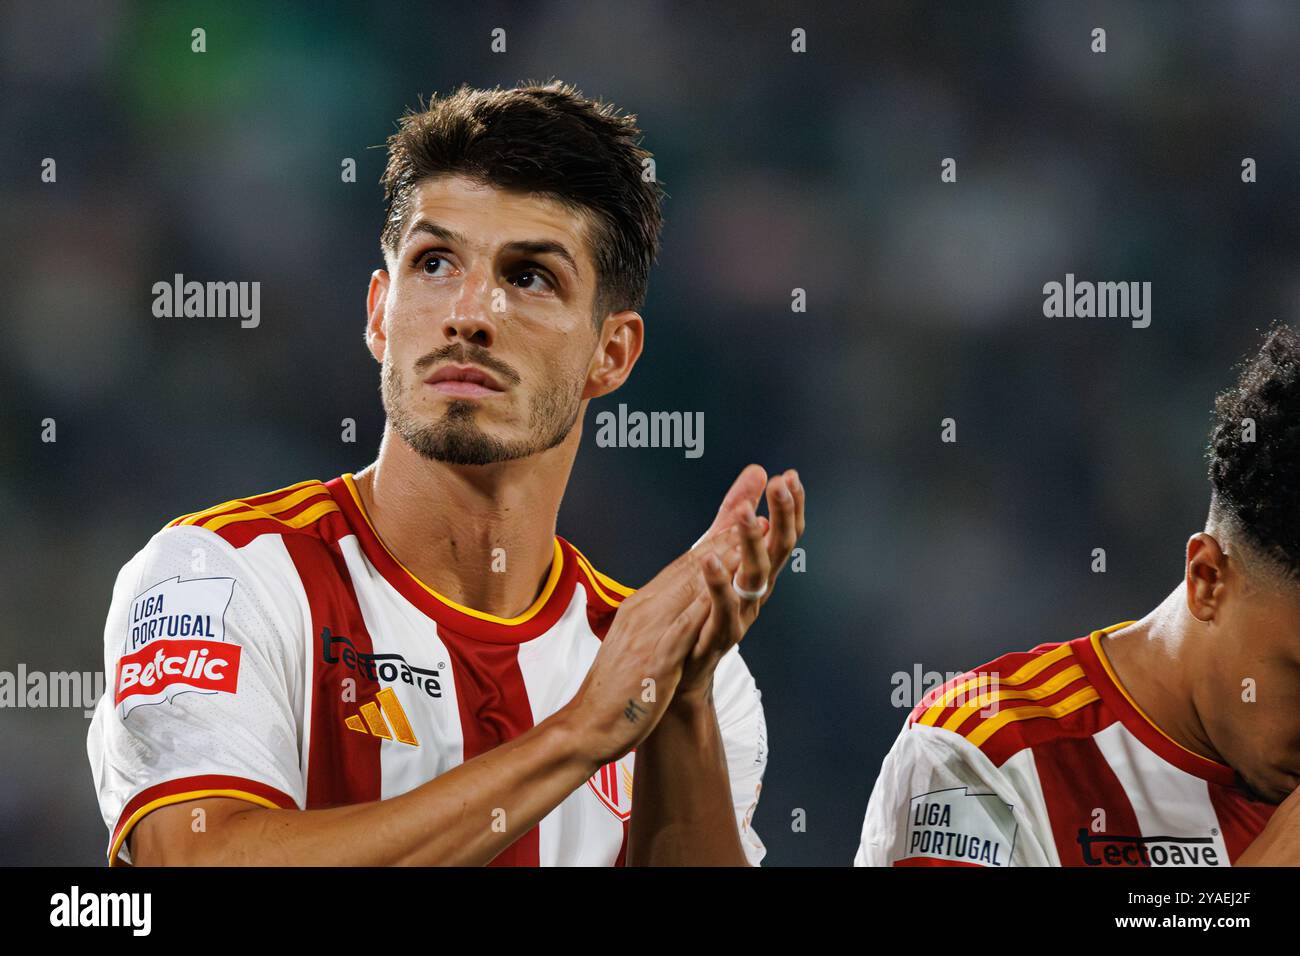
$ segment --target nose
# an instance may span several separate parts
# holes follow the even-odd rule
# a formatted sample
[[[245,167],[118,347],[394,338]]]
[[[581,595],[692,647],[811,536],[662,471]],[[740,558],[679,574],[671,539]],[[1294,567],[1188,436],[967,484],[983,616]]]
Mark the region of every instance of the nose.
[[[451,303],[451,308],[442,323],[442,330],[448,341],[460,340],[490,348],[495,336],[495,326],[491,307],[494,284],[489,270],[473,269],[467,273]]]

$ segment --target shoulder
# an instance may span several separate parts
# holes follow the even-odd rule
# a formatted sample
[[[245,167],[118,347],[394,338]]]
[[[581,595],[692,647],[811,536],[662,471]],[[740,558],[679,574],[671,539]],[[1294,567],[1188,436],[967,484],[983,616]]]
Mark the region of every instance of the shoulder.
[[[1093,734],[1100,697],[1077,657],[1078,640],[1038,645],[1030,651],[1008,653],[951,680],[927,694],[907,719],[903,734],[924,738],[926,746],[966,754],[980,753],[998,767],[1023,749],[1064,738]]]
[[[565,559],[573,563],[577,582],[586,591],[589,609],[599,612],[606,612],[612,616],[624,599],[634,594],[636,589],[626,586],[596,568],[591,561],[574,545],[562,537],[558,536]]]
[[[264,534],[320,536],[334,520],[341,520],[341,510],[327,483],[313,479],[304,481],[276,490],[233,499],[176,518],[164,525],[163,532],[178,528],[198,528],[214,534],[235,548],[242,548]]]
[[[291,533],[311,536],[320,517],[339,511],[325,484],[311,480],[274,492],[237,499],[172,520],[152,536],[120,570],[115,583],[106,632],[111,647],[132,622],[139,643],[144,643],[143,622],[157,618],[156,627],[146,633],[150,638],[177,621],[182,613],[244,626],[251,634],[268,629],[290,633],[298,621],[302,579],[295,561],[279,536]]]

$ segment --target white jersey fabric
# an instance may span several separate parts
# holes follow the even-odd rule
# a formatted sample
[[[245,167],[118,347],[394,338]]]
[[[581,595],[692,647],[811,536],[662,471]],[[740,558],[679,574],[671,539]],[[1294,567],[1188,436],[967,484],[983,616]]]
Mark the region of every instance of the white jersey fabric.
[[[883,764],[869,802],[855,864],[879,866],[1057,866],[1118,867],[1231,865],[1259,834],[1275,809],[1247,792],[1232,769],[1179,746],[1142,711],[1121,684],[1106,656],[1104,640],[1128,621],[1068,642],[1041,645],[1030,651],[1005,655],[936,689],[912,712]]]
[[[501,618],[458,605],[428,588],[400,565],[374,533],[349,474],[328,482],[310,481],[173,520],[124,566],[116,580],[105,632],[106,693],[99,703],[89,732],[88,750],[103,819],[109,829],[109,862],[130,862],[126,838],[142,817],[163,805],[223,795],[269,807],[313,809],[398,796],[520,734],[568,704],[578,689],[623,598],[634,592],[597,571],[570,543],[556,536],[551,573],[533,606],[516,618]],[[625,857],[635,753],[606,766],[493,861],[493,865],[621,865]],[[719,663],[713,694],[728,764],[732,801],[747,858],[756,865],[766,852],[751,824],[767,759],[766,730],[759,692],[737,649]]]

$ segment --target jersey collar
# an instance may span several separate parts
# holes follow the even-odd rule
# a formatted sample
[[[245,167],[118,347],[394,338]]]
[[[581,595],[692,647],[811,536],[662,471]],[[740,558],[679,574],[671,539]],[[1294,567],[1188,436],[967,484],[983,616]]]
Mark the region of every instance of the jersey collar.
[[[1191,751],[1174,740],[1142,710],[1125,689],[1107,658],[1103,645],[1103,637],[1136,622],[1127,621],[1096,631],[1085,637],[1072,641],[1075,657],[1104,703],[1139,741],[1167,762],[1199,778],[1225,786],[1234,786],[1237,782],[1236,772],[1230,767]]]
[[[555,624],[571,600],[576,580],[576,561],[568,544],[557,535],[554,539],[554,556],[548,577],[539,595],[529,608],[516,617],[505,618],[462,605],[431,588],[400,563],[378,536],[363,506],[352,474],[348,473],[325,483],[366,556],[387,582],[405,598],[444,628],[483,641],[506,644],[519,643],[538,637]]]

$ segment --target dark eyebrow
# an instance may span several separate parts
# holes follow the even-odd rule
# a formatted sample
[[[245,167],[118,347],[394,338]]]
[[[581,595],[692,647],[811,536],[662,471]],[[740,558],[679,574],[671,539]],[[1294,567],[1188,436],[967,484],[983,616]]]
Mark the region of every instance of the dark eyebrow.
[[[576,276],[580,274],[576,261],[572,255],[562,243],[549,240],[518,240],[505,245],[502,251],[536,256],[551,254],[562,260]],[[408,235],[425,234],[447,243],[466,244],[467,240],[460,234],[427,219],[420,219],[411,226]]]
[[[421,219],[414,224],[409,231],[410,235],[424,233],[445,242],[462,244],[466,242],[465,237],[458,233],[425,219]]]
[[[575,260],[564,245],[558,242],[546,240],[522,240],[509,243],[503,247],[503,251],[533,255],[552,254],[566,263],[575,276],[580,274]]]

